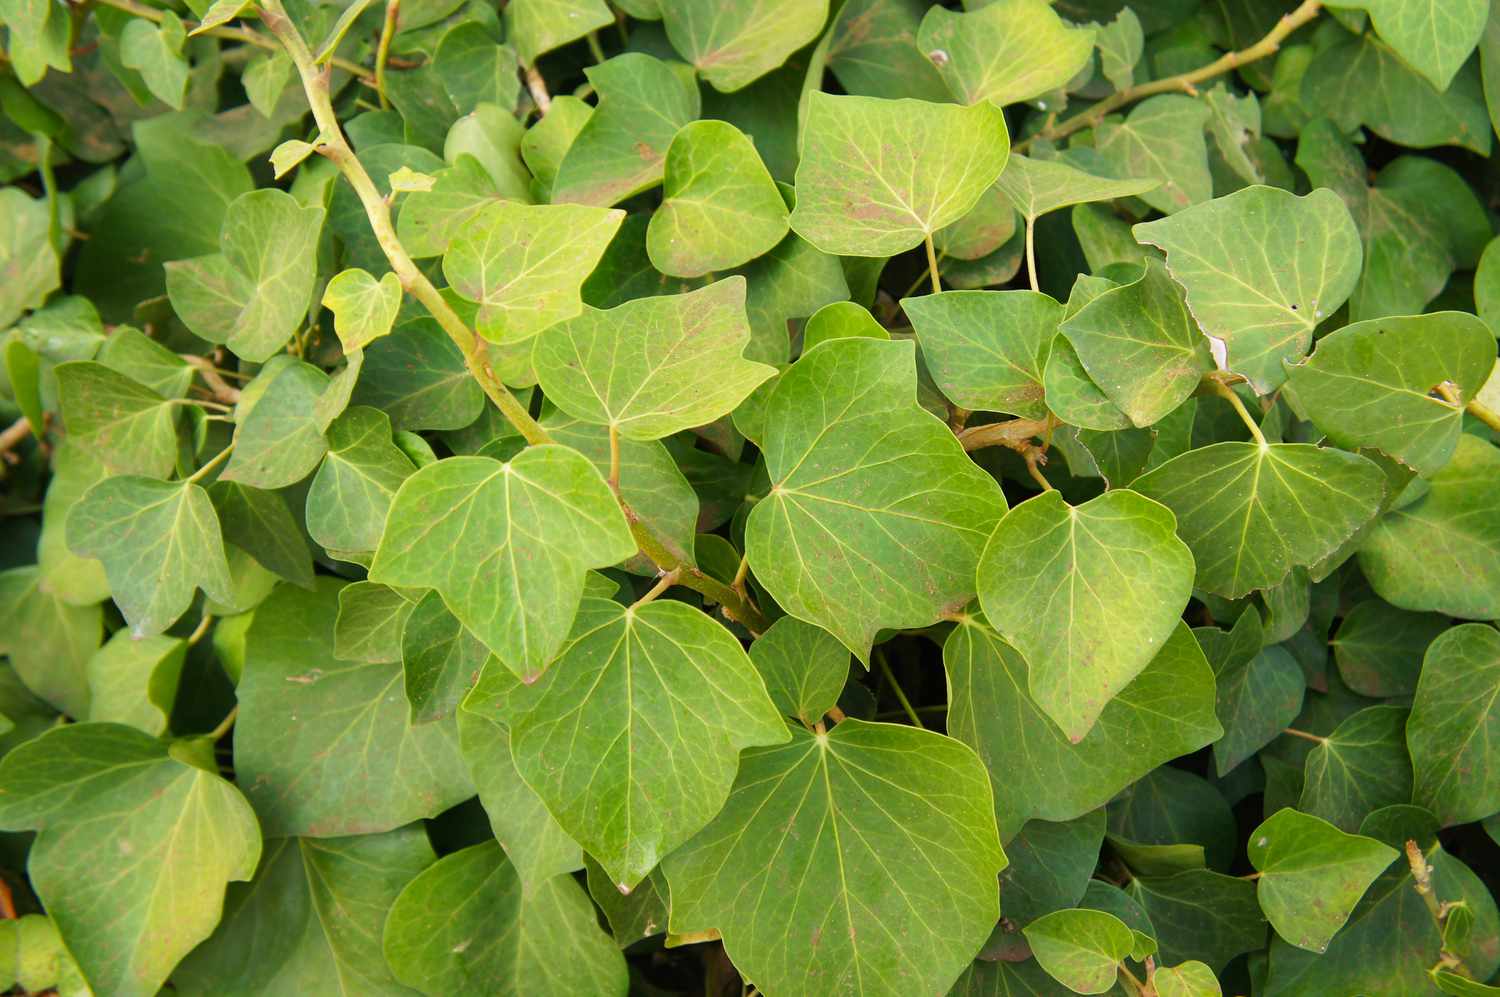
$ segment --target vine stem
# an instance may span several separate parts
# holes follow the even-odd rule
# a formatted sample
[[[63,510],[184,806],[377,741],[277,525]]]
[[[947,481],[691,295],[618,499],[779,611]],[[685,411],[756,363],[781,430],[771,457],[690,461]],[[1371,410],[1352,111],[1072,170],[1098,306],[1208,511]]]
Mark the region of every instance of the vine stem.
[[[21,417],[0,432],[0,456],[8,460],[11,452],[32,433],[32,428],[26,417]]]
[[[386,72],[391,44],[397,29],[399,20],[400,0],[387,0],[381,32],[378,43],[375,61],[375,85],[381,108],[388,109],[390,105],[386,92]]]
[[[1444,933],[1449,907],[1440,901],[1432,884],[1432,871],[1419,844],[1415,840],[1407,839],[1403,850],[1411,872],[1414,888],[1421,897],[1433,919],[1440,936]],[[1473,979],[1474,975],[1459,956],[1444,947],[1441,953],[1444,962],[1440,964],[1463,976]]]
[[[1096,125],[1108,114],[1130,103],[1157,94],[1179,91],[1192,95],[1197,93],[1195,85],[1274,54],[1289,35],[1318,16],[1323,5],[1321,0],[1305,0],[1294,10],[1284,15],[1266,35],[1247,48],[1226,53],[1216,60],[1197,69],[1126,88],[1051,127],[1045,128],[1035,135],[1015,144],[1011,151],[1023,152],[1038,138],[1055,141],[1082,129]]]
[[[886,680],[890,685],[900,704],[913,725],[918,728],[925,728],[916,710],[911,703],[893,672],[883,651],[877,649],[873,654]]]
[[[551,99],[544,79],[534,65],[523,66],[523,74],[527,89],[537,109],[538,116],[545,116],[550,109]]]
[[[232,442],[184,480],[189,483],[197,483],[211,471],[226,460],[233,453],[235,444]]]
[[[210,359],[200,356],[183,354],[182,359],[195,368],[216,400],[231,405],[237,404],[240,399],[240,390],[228,384]]]
[[[359,197],[375,236],[404,289],[425,307],[463,353],[467,368],[489,398],[531,446],[552,443],[550,435],[496,375],[488,359],[485,342],[472,331],[435,286],[415,264],[396,234],[387,202],[349,145],[333,108],[327,71],[317,66],[303,38],[286,13],[281,0],[261,0],[261,19],[286,49],[296,67],[320,134],[318,151],[336,165]],[[768,622],[752,601],[692,564],[690,556],[659,535],[622,499],[619,505],[640,551],[663,572],[680,570],[679,582],[720,606],[725,616],[757,635],[768,627]],[[528,67],[528,82],[535,73],[534,67]]]
[[[1500,414],[1474,399],[1466,407],[1467,412],[1477,418],[1484,423],[1492,430],[1500,432]]]
[[[207,736],[210,741],[216,742],[227,734],[236,721],[239,708],[237,702],[225,717]]]
[[[925,246],[928,263],[928,272],[930,276],[933,294],[940,294],[942,289],[940,279],[936,252],[931,233],[927,233],[924,237]]]
[[[1030,289],[1034,292],[1039,292],[1039,284],[1036,267],[1034,237],[1035,231],[1034,218],[1028,215],[1026,222],[1025,235],[1025,247]]]
[[[205,613],[196,627],[186,640],[189,646],[193,646],[197,644],[208,631],[212,625],[214,618],[211,614]]]
[[[679,567],[666,572],[661,575],[652,588],[631,604],[631,609],[650,603],[669,588],[676,584],[683,570]]]
[[[1024,453],[1032,446],[1029,442],[1032,438],[1043,436],[1061,424],[1051,414],[1045,419],[1016,419],[966,428],[956,435],[966,451],[970,451],[990,446],[1004,446]]]

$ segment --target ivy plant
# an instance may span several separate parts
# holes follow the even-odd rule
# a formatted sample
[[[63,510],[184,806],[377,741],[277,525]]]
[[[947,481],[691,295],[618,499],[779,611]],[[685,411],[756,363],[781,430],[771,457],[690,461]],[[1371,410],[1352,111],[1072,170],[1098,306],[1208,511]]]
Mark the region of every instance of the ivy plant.
[[[1500,120],[1500,10],[1485,0],[1068,0],[0,0],[0,989],[61,994],[1054,995],[1324,997],[1500,994],[1500,253],[1490,152]]]

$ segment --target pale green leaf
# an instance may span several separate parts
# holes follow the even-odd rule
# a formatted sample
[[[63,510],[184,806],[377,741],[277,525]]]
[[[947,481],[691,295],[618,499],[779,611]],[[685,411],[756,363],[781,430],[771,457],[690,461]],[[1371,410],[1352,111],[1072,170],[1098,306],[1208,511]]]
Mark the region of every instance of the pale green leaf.
[[[903,299],[901,303],[915,331],[928,370],[945,396],[962,408],[1008,413],[1027,418],[1044,417],[1042,377],[1064,308],[1048,295],[1022,290],[958,290]]]
[[[976,262],[997,253],[1011,241],[1016,231],[1016,210],[1007,194],[998,183],[985,188],[972,209],[959,219],[933,233],[934,247],[939,256],[940,269],[945,258]],[[877,257],[870,261],[884,265]]]
[[[665,30],[673,48],[695,67],[702,79],[723,93],[739,90],[781,65],[793,53],[813,41],[828,18],[828,0],[744,0],[727,6],[714,0],[659,0]]]
[[[1213,193],[1204,134],[1209,109],[1198,101],[1182,95],[1164,94],[1144,99],[1122,121],[1104,120],[1096,130],[1096,147],[1104,165],[1118,177],[1157,180],[1158,186],[1142,192],[1141,198],[1152,207],[1169,214],[1209,200]]]
[[[1159,997],[1221,997],[1222,993],[1218,980],[1210,967],[1200,961],[1192,960],[1173,967],[1158,967],[1152,979]]]
[[[329,426],[327,433],[327,453],[308,491],[306,502],[306,528],[314,541],[331,551],[372,552],[378,545],[390,506],[400,484],[416,470],[412,462],[392,441],[390,420],[382,411],[358,405],[347,410]]]
[[[312,472],[327,450],[317,405],[331,384],[328,375],[313,365],[285,356],[266,366],[245,393],[255,392],[252,401],[244,395],[236,412],[234,451],[221,478],[264,489],[279,489],[296,483]]]
[[[56,367],[59,403],[70,441],[94,454],[110,471],[165,478],[175,466],[177,453],[176,406],[155,391],[102,364],[87,360],[63,363]]]
[[[167,11],[158,24],[145,18],[132,18],[125,25],[118,39],[120,63],[126,68],[138,71],[152,94],[176,110],[182,110],[185,100],[190,68],[181,50],[187,37],[182,22],[174,12]]]
[[[1446,90],[1455,75],[1479,43],[1489,14],[1489,5],[1482,0],[1349,0],[1348,7],[1368,11],[1376,31],[1404,61],[1423,75],[1440,91]]]
[[[1492,706],[1500,695],[1500,632],[1486,624],[1466,624],[1450,629],[1432,643],[1425,656],[1405,734],[1415,774],[1414,802],[1430,810],[1444,826],[1481,819],[1500,809],[1500,716]]]
[[[46,198],[32,199],[20,187],[7,186],[0,190],[0,258],[0,327],[7,327],[29,310],[41,307],[49,294],[61,285],[59,254],[50,241],[50,212]],[[11,54],[15,56],[15,34],[11,33]],[[67,24],[67,18],[60,18],[61,23]]]
[[[51,463],[52,476],[47,488],[42,510],[42,528],[37,543],[37,566],[43,589],[52,599],[69,606],[92,606],[109,598],[109,586],[101,562],[74,554],[67,546],[66,523],[68,514],[87,491],[109,474],[93,450],[65,437],[53,451]],[[67,628],[60,628],[57,637],[68,639]]]
[[[996,184],[1023,215],[1032,220],[1057,209],[1087,203],[1140,195],[1161,187],[1161,179],[1113,179],[1089,174],[1063,161],[1035,159],[1019,155],[1011,155]],[[1131,12],[1127,8],[1121,12],[1122,17]]]
[[[1049,974],[1076,994],[1104,994],[1116,983],[1119,963],[1132,953],[1134,941],[1130,928],[1110,913],[1083,908],[1055,911],[1034,921],[1024,928],[1024,934],[1034,957]]]
[[[765,683],[769,696],[783,715],[799,719],[805,726],[812,727],[836,704],[849,678],[850,662],[849,649],[826,631],[791,617],[784,617],[774,622],[750,647],[750,657]]]
[[[7,656],[16,674],[30,691],[57,709],[74,717],[87,717],[89,706],[87,663],[102,641],[103,612],[99,605],[71,606],[46,586],[43,576],[35,566],[24,566],[0,572],[0,653]]]
[[[506,38],[514,44],[523,64],[531,67],[539,56],[576,40],[611,23],[614,19],[604,0],[514,0],[504,8]]]
[[[274,149],[268,158],[273,168],[273,179],[280,179],[305,160],[316,150],[316,146],[306,141],[292,139],[281,143]]]
[[[1135,82],[1135,69],[1141,58],[1144,48],[1144,35],[1141,23],[1134,11],[1128,7],[1122,7],[1111,22],[1099,26],[1095,33],[1095,44],[1099,51],[1101,70],[1112,86],[1119,92],[1128,89]]]
[[[87,720],[116,723],[134,727],[154,737],[166,733],[188,646],[185,640],[161,635],[138,638],[127,629],[121,629],[90,658],[87,667],[90,695]]]
[[[334,313],[335,330],[346,353],[361,349],[376,339],[389,334],[400,309],[402,290],[400,280],[394,272],[387,272],[378,280],[365,270],[353,268],[339,273],[330,280],[325,288],[321,304]]]
[[[401,639],[406,620],[420,597],[420,590],[397,589],[366,581],[349,583],[339,590],[338,607],[333,639],[333,656],[340,661],[375,663],[397,662],[401,660]]]
[[[953,95],[966,105],[986,100],[999,107],[1038,97],[1064,86],[1088,64],[1093,54],[1094,30],[1088,27],[1075,27],[1062,20],[1046,0],[997,0],[965,14],[934,6],[923,16],[916,43],[934,65]]]

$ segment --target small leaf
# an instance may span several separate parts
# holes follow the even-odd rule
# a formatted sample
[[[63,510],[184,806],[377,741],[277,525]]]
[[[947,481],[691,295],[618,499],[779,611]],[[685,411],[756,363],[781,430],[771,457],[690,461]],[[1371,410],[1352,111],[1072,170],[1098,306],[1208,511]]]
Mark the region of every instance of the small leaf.
[[[378,545],[391,503],[402,482],[416,470],[409,458],[392,442],[390,420],[382,411],[357,405],[345,411],[327,430],[327,452],[306,496],[306,522],[309,535],[327,550],[346,552],[373,552]]]
[[[1303,705],[1306,680],[1296,660],[1284,647],[1271,646],[1260,649],[1247,660],[1223,662],[1216,670],[1217,698],[1216,712],[1225,733],[1212,749],[1217,774],[1222,777],[1267,745],[1296,719]]]
[[[634,553],[636,547],[620,509],[602,477],[581,454],[558,445],[531,446],[507,464],[486,457],[452,457],[424,467],[405,480],[396,494],[369,576],[385,584],[438,589],[453,614],[520,676],[535,678],[564,642],[581,596],[586,569],[611,565]]]
[[[888,257],[910,249],[938,230],[964,216],[1003,170],[1010,145],[1003,113],[988,103],[965,108],[919,101],[831,95],[812,92],[803,131],[796,181],[797,201],[790,222],[797,234],[828,254]]]
[[[120,65],[139,72],[151,94],[177,110],[182,110],[185,100],[190,68],[181,51],[187,36],[182,23],[174,12],[166,11],[159,24],[143,18],[133,18],[126,23],[118,38]]]
[[[996,0],[962,14],[938,6],[929,10],[921,22],[916,43],[937,69],[952,94],[964,105],[988,101],[1000,107],[1038,97],[1064,86],[1087,65],[1092,56],[1095,32],[1091,28],[1069,26],[1045,0]]]
[[[330,386],[330,378],[320,369],[286,355],[283,362],[267,365],[247,392],[254,390],[249,405],[244,395],[236,413],[235,448],[221,479],[265,489],[279,489],[296,483],[312,472],[328,448],[318,414],[319,402]]]
[[[315,145],[305,141],[292,139],[282,142],[273,150],[269,158],[273,168],[273,178],[279,180],[294,168],[307,159],[316,149]]]
[[[1129,490],[1114,490],[1072,507],[1055,491],[1048,491],[1014,507],[1000,522],[985,549],[978,568],[979,601],[993,627],[1027,658],[1030,698],[1076,743],[1084,739],[1112,698],[1135,679],[1173,634],[1193,589],[1193,557],[1174,531],[1175,517],[1164,507]]]
[[[516,0],[506,6],[504,14],[507,39],[514,43],[523,63],[531,67],[539,56],[576,40],[611,23],[613,18],[607,5],[601,0]]]
[[[1152,976],[1152,982],[1159,997],[1221,997],[1222,993],[1219,983],[1211,968],[1202,962],[1194,960],[1170,967],[1159,967]]]
[[[659,0],[665,30],[673,48],[694,65],[702,79],[723,93],[737,91],[781,65],[792,54],[814,40],[828,19],[828,0],[745,0],[727,7],[712,0]]]
[[[1046,413],[1043,397],[1042,376],[1064,309],[1048,295],[1030,291],[959,290],[903,299],[901,303],[912,324],[929,370],[946,397],[965,409],[1008,413],[1027,418],[1042,418]]]
[[[1144,35],[1141,23],[1135,12],[1125,6],[1117,13],[1112,21],[1097,28],[1095,34],[1095,43],[1099,51],[1101,70],[1112,86],[1118,91],[1126,90],[1134,84],[1136,66],[1140,61],[1144,47]]]
[[[1490,706],[1500,694],[1500,633],[1486,624],[1466,624],[1450,629],[1432,643],[1425,656],[1405,735],[1415,774],[1414,802],[1432,811],[1443,827],[1480,819],[1500,809],[1500,718]]]
[[[434,183],[434,178],[430,175],[412,170],[409,166],[404,165],[388,175],[388,186],[392,194],[431,191]]]
[[[1116,983],[1119,963],[1131,954],[1134,944],[1131,930],[1117,918],[1106,912],[1079,908],[1056,911],[1034,921],[1024,929],[1024,934],[1035,958],[1048,973],[1076,994],[1106,994]]]
[[[1062,161],[1035,159],[1019,155],[1013,155],[1008,158],[1005,169],[1000,175],[997,185],[1024,216],[1033,221],[1041,216],[1064,207],[1144,194],[1161,186],[1160,179],[1114,179],[1092,175]],[[1127,7],[1120,16],[1132,15]],[[994,3],[987,10],[1002,6]]]
[[[340,589],[333,641],[333,656],[340,661],[375,663],[398,662],[402,654],[401,639],[405,623],[420,597],[414,590],[397,589],[366,581],[350,583]]]
[[[389,334],[399,311],[402,295],[400,280],[394,272],[387,272],[378,280],[362,269],[354,268],[338,273],[327,283],[322,299],[322,305],[334,313],[335,330],[346,353],[361,349],[376,339]]]
[[[1246,849],[1251,863],[1261,874],[1256,884],[1258,901],[1281,938],[1308,951],[1324,952],[1365,891],[1398,855],[1396,850],[1372,839],[1342,832],[1322,819],[1283,808],[1252,832]]]
[[[226,481],[217,481],[208,490],[219,519],[224,540],[246,551],[265,568],[304,588],[311,588],[313,581],[313,563],[300,527],[280,494]]]
[[[796,718],[809,728],[822,720],[824,714],[834,707],[848,680],[850,664],[849,650],[828,632],[791,617],[784,617],[774,622],[750,647],[750,657],[765,683],[769,696],[783,715]]]

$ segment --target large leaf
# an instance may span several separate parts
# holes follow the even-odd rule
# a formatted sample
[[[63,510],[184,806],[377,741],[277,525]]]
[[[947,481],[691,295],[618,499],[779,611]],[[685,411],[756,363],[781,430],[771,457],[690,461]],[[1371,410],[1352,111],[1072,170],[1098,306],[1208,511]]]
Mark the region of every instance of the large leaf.
[[[231,888],[226,898],[224,918],[210,939],[192,953],[172,976],[182,994],[234,997],[281,993],[359,994],[374,997],[401,997],[412,992],[399,985],[382,957],[381,936],[387,914],[405,884],[433,863],[433,852],[419,824],[383,833],[326,839],[282,838],[269,842],[252,882]]]
[[[756,577],[786,611],[829,630],[864,661],[879,628],[924,627],[967,603],[974,593],[974,573],[982,547],[1006,506],[997,483],[970,461],[948,428],[916,404],[915,354],[912,344],[857,338],[827,341],[779,377],[766,406],[765,458],[772,485],[770,494],[751,510],[746,527],[746,552]]]
[[[1396,850],[1376,840],[1344,832],[1320,818],[1283,808],[1251,832],[1247,852],[1251,863],[1261,875],[1256,884],[1259,903],[1280,937],[1298,947],[1322,953],[1345,922],[1365,891],[1399,854]]]
[[[1212,194],[1212,177],[1209,170],[1204,131],[1208,116],[1206,104],[1177,94],[1161,94],[1140,102],[1123,121],[1104,120],[1098,128],[1096,146],[1105,168],[1118,177],[1157,181],[1156,185],[1141,192],[1141,198],[1152,207],[1169,214],[1209,200]]]
[[[1089,63],[1093,52],[1093,31],[1085,27],[1074,27],[1062,20],[1046,0],[995,0],[965,14],[934,6],[923,16],[916,43],[934,64],[952,94],[966,105],[986,100],[1000,107],[1038,97],[1063,87]]]
[[[949,732],[975,749],[985,761],[995,785],[995,802],[1002,838],[1007,840],[1029,819],[1070,820],[1107,803],[1118,791],[1164,762],[1212,743],[1223,733],[1214,715],[1213,673],[1186,624],[1181,624],[1136,680],[1108,704],[1090,734],[1074,745],[1029,696],[1026,660],[979,619],[966,619],[946,640],[943,654],[951,692]]]
[[[1082,907],[1051,913],[1033,922],[1023,930],[1033,956],[1050,975],[1076,994],[1101,994],[1110,991],[1116,983],[1119,964],[1132,952],[1134,941],[1130,928],[1112,914]]]
[[[542,390],[560,409],[584,421],[615,427],[622,436],[638,440],[656,439],[710,422],[734,409],[754,388],[775,374],[774,368],[742,358],[750,337],[744,311],[745,279],[730,277],[686,294],[640,298],[606,311],[593,309],[544,333],[536,342],[532,358]]]
[[[135,634],[142,636],[164,631],[188,608],[198,587],[216,601],[233,603],[232,586],[218,519],[208,492],[190,481],[168,482],[133,476],[108,478],[87,492],[68,516],[68,544],[76,554],[101,560],[115,601]]]
[[[1064,308],[1049,296],[1028,290],[960,290],[903,299],[902,304],[916,334],[928,369],[946,397],[963,408],[1008,413],[1027,418],[1044,417],[1042,377]]]
[[[996,875],[1006,863],[995,832],[987,778],[973,752],[959,743],[928,731],[849,719],[822,735],[795,730],[790,744],[746,752],[733,794],[713,822],[663,863],[672,896],[670,923],[673,932],[718,929],[730,958],[749,980],[768,992],[850,992],[897,995],[944,992],[991,932],[998,914]]]
[[[1287,377],[1280,361],[1300,359],[1311,343],[1314,328],[1347,300],[1357,281],[1362,257],[1359,234],[1340,197],[1322,188],[1300,198],[1273,187],[1253,186],[1174,216],[1134,227],[1137,240],[1164,249],[1170,274],[1186,289],[1187,304],[1205,334],[1223,344],[1220,366],[1245,376],[1262,395],[1280,386]]]
[[[1371,697],[1410,696],[1416,689],[1422,658],[1431,642],[1448,628],[1450,621],[1437,614],[1408,612],[1374,598],[1360,602],[1344,614],[1337,630],[1330,641],[1340,677],[1352,691]]]
[[[531,446],[507,464],[485,457],[453,457],[428,465],[405,480],[396,495],[370,571],[370,579],[392,585],[438,589],[454,615],[519,675],[535,677],[565,640],[582,593],[586,569],[611,565],[635,553],[636,546],[616,501],[596,469],[583,455],[559,445]]]
[[[551,325],[578,315],[583,307],[579,291],[626,216],[623,211],[578,205],[528,205],[499,200],[468,216],[443,257],[443,271],[455,292],[479,305],[476,329],[490,342],[509,343],[527,339]]]
[[[1431,811],[1444,826],[1478,820],[1500,810],[1500,715],[1492,706],[1500,695],[1500,632],[1486,624],[1467,624],[1452,628],[1432,643],[1426,654],[1406,731],[1415,777],[1413,801]]]
[[[522,891],[521,881],[496,842],[489,841],[443,857],[407,884],[389,911],[383,937],[384,958],[403,982],[427,995],[442,995],[472,992],[491,994],[555,993],[559,994],[624,995],[628,987],[624,957],[598,925],[596,912],[580,885],[569,877],[554,877],[529,896]]]
[[[828,15],[828,0],[747,0],[727,6],[712,0],[658,0],[667,35],[674,49],[695,66],[702,79],[723,93],[739,90],[779,66],[794,52],[811,42],[821,32]]]
[[[1003,113],[988,102],[966,108],[907,99],[887,100],[813,92],[803,124],[796,181],[797,201],[791,217],[792,228],[807,241],[827,253],[860,256],[890,256],[918,245],[926,237],[964,216],[1002,172],[1010,146]]]
[[[456,734],[451,724],[409,725],[400,664],[338,661],[332,653],[341,584],[324,577],[311,593],[282,584],[258,607],[246,639],[244,673],[238,685],[240,712],[235,735],[235,769],[269,836],[303,835],[321,837],[384,831],[439,812],[471,795],[473,791],[457,749]]]
[[[728,797],[742,749],[785,741],[785,728],[743,648],[720,624],[683,603],[663,600],[628,609],[610,600],[590,598],[583,602],[568,644],[534,686],[516,691],[509,723],[516,768],[542,798],[565,831],[597,859],[622,891],[635,887],[667,855],[705,825]]]
[[[218,922],[228,881],[250,879],[262,849],[255,814],[237,789],[217,775],[207,742],[168,744],[131,727],[89,722],[56,728],[8,754],[0,764],[0,781],[7,789],[0,801],[0,825],[7,830],[39,830],[27,863],[31,882],[95,993],[154,995],[182,957],[210,933]],[[92,863],[78,861],[81,855],[109,856],[108,876]]]
[[[1461,433],[1464,406],[1481,389],[1495,364],[1495,341],[1488,326],[1474,316],[1455,311],[1419,316],[1382,318],[1348,325],[1321,339],[1314,354],[1305,363],[1287,366],[1289,384],[1305,414],[1337,445],[1350,449],[1376,447],[1428,477],[1441,469],[1453,455]]]
[[[1176,515],[1179,534],[1192,551],[1197,564],[1196,587],[1233,599],[1254,590],[1269,588],[1281,582],[1294,567],[1312,565],[1336,550],[1376,514],[1385,490],[1385,474],[1372,462],[1355,454],[1303,444],[1268,444],[1224,442],[1183,453],[1132,481],[1132,488],[1170,508]]]
[[[1175,631],[1193,586],[1193,556],[1175,533],[1175,518],[1166,508],[1129,490],[1114,490],[1072,507],[1053,489],[1014,507],[1000,522],[985,549],[978,568],[978,596],[989,622],[1027,659],[1029,696],[1076,744],[1085,737],[1110,701],[1139,675]]]

